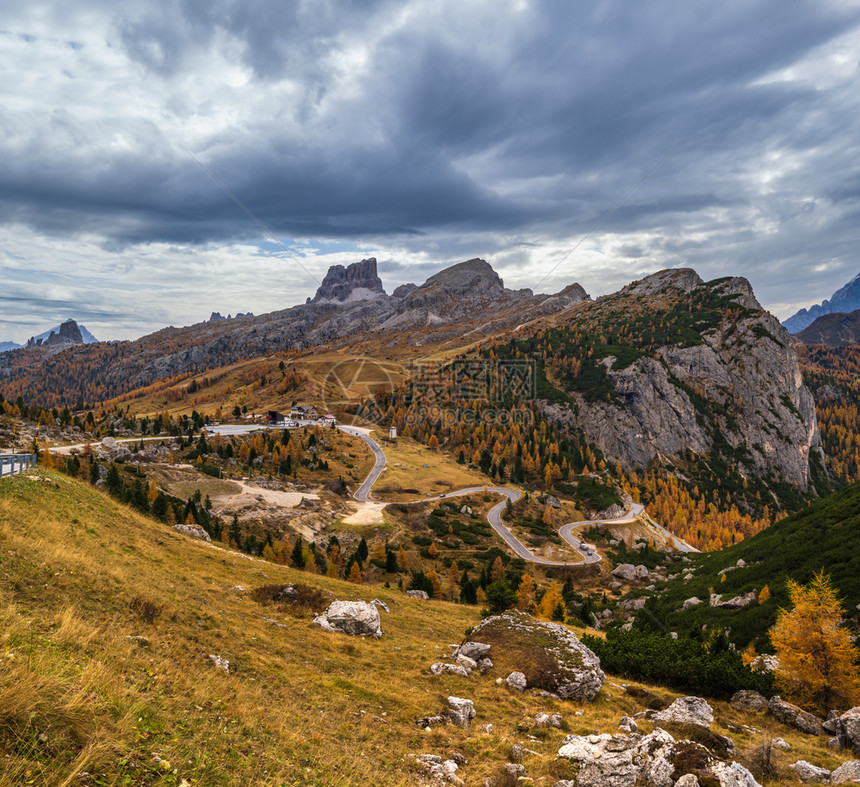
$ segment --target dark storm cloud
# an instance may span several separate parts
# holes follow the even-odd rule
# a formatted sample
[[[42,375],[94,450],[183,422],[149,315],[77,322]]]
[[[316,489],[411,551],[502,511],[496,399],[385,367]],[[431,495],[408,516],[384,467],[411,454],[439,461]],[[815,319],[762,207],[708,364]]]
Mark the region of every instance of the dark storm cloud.
[[[64,41],[58,60],[43,63],[55,88],[40,108],[0,107],[0,223],[24,225],[51,236],[96,235],[110,250],[161,241],[192,245],[260,238],[260,230],[184,151],[188,147],[273,233],[287,238],[396,241],[412,251],[432,243],[440,261],[574,241],[595,225],[622,196],[668,153],[660,169],[601,227],[626,255],[660,265],[682,262],[715,269],[728,263],[723,246],[751,271],[783,275],[839,255],[854,255],[857,187],[854,80],[823,87],[808,79],[771,78],[858,25],[858,8],[819,2],[555,3],[294,2],[222,0],[112,4],[86,0],[56,10],[55,35]],[[50,34],[23,11],[6,36],[33,52]],[[88,32],[94,20],[104,23],[103,53]],[[91,81],[98,57],[105,59],[100,83]]]

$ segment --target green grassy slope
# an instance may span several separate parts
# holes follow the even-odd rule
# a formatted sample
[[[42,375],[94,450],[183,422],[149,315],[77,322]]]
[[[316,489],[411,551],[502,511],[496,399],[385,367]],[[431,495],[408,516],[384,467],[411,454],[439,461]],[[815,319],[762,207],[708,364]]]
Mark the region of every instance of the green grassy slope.
[[[790,578],[802,584],[808,582],[817,571],[823,570],[830,575],[844,602],[848,617],[858,618],[856,606],[860,601],[860,483],[850,486],[784,519],[762,532],[738,544],[715,553],[698,556],[694,561],[695,577],[686,583],[676,582],[647,602],[649,614],[639,616],[644,625],[655,626],[657,620],[669,629],[683,633],[699,632],[703,624],[731,628],[731,639],[740,646],[765,633],[774,621],[778,609],[789,605],[785,581]],[[771,592],[771,599],[761,605],[755,603],[741,610],[723,610],[708,607],[709,589],[728,598],[754,590],[760,591],[766,584]],[[678,611],[684,600],[693,596],[703,599],[702,605],[682,612]],[[727,572],[722,582],[718,571],[736,564],[739,559],[746,561],[747,566]]]

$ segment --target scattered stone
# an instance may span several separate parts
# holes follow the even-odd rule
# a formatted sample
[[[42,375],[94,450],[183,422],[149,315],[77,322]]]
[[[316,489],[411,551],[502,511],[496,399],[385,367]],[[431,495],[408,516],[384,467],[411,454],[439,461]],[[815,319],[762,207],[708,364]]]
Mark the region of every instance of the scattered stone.
[[[405,594],[407,597],[416,598],[424,600],[429,600],[429,595],[426,591],[420,590],[408,590]]]
[[[605,679],[598,657],[581,642],[572,631],[558,624],[539,621],[520,611],[513,610],[503,614],[485,619],[476,626],[473,633],[479,640],[492,644],[494,660],[498,663],[508,657],[515,672],[520,672],[526,685],[554,693],[563,699],[585,701],[593,701],[601,689]]]
[[[478,665],[477,662],[467,656],[459,654],[455,658],[456,662],[470,673],[472,670],[477,669]]]
[[[127,638],[132,642],[141,647],[148,647],[150,643],[148,638],[144,636],[140,635],[132,635]]]
[[[462,665],[440,662],[438,662],[431,665],[430,670],[433,675],[451,674],[463,677],[468,677],[470,673]]]
[[[451,696],[448,699],[449,708],[447,712],[450,719],[457,726],[466,729],[470,729],[471,720],[476,714],[473,702],[468,699],[464,699]]]
[[[641,597],[637,598],[627,599],[620,603],[621,607],[629,612],[632,612],[640,610],[644,607],[647,601],[647,597]]]
[[[638,726],[634,720],[628,716],[624,716],[620,720],[618,725],[620,730],[629,734],[638,731]]]
[[[449,720],[448,716],[444,715],[435,715],[437,716],[425,717],[416,720],[416,724],[424,729],[428,729],[433,725],[447,724]]]
[[[507,763],[503,766],[506,773],[515,778],[525,775],[527,769],[522,765],[518,763]]]
[[[860,782],[860,760],[852,760],[844,763],[838,768],[831,773],[830,780],[830,785],[847,784],[856,783]]]
[[[699,605],[703,602],[699,598],[694,596],[685,600],[682,605],[682,610],[686,610]]]
[[[478,665],[479,671],[482,676],[491,669],[492,669],[494,665],[492,661],[488,657],[484,657],[479,660]]]
[[[509,674],[505,680],[506,685],[510,688],[520,691],[524,691],[527,686],[526,676],[521,672],[516,671]]]
[[[457,655],[462,655],[474,660],[478,661],[487,655],[491,649],[490,645],[478,642],[464,642],[456,651]]]
[[[551,726],[551,719],[549,715],[545,713],[538,713],[535,717],[535,726],[540,729],[541,728],[547,728]]]
[[[749,592],[732,598],[723,600],[722,594],[711,594],[709,603],[711,607],[726,609],[740,609],[749,605],[757,601],[758,597],[758,593],[755,589]]]
[[[379,613],[376,606],[362,601],[345,601],[337,600],[332,602],[324,613],[314,618],[313,623],[330,632],[338,632],[356,636],[372,636],[379,639],[382,635]]]
[[[713,708],[703,699],[691,696],[676,699],[669,707],[656,713],[651,717],[653,721],[662,722],[687,723],[708,727],[714,722]]]
[[[805,783],[814,782],[826,784],[830,783],[831,772],[824,768],[816,766],[804,760],[800,760],[788,766],[796,772],[796,773],[801,782]]]
[[[479,726],[479,731],[483,732],[487,734],[492,735],[494,731],[494,725],[490,723]]]
[[[738,690],[732,697],[730,701],[731,707],[738,711],[762,711],[768,709],[768,703],[766,698],[758,692],[750,690]]]
[[[675,782],[674,787],[700,787],[700,784],[696,776],[692,774],[686,774],[682,776]]]
[[[777,695],[770,699],[768,706],[773,716],[782,723],[795,728],[807,734],[814,735],[822,735],[822,722],[818,718],[796,706],[783,700]]]
[[[214,664],[218,668],[229,673],[230,669],[230,665],[228,660],[221,657],[217,655],[210,654],[208,657]]]
[[[522,761],[524,752],[522,746],[515,744],[511,746],[510,759],[513,763],[518,763]]]
[[[791,749],[791,745],[781,737],[777,737],[771,741],[771,747],[784,751],[788,751]]]
[[[570,780],[558,780],[552,787],[576,787],[575,781]]]
[[[236,585],[231,588],[232,591],[238,593],[243,593],[247,592],[246,588],[244,586],[240,585]]]
[[[555,713],[550,718],[551,726],[558,729],[562,728],[563,722],[563,718],[561,714]]]
[[[390,613],[388,605],[384,602],[378,599],[373,599],[370,604],[384,609],[386,613]]]

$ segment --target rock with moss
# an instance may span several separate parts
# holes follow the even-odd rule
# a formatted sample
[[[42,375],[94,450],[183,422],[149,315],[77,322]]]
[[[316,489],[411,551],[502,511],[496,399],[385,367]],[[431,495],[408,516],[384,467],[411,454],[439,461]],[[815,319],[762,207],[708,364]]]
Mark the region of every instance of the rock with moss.
[[[491,645],[495,664],[504,674],[509,671],[523,672],[529,687],[552,692],[565,699],[594,701],[605,680],[599,658],[577,638],[574,633],[562,625],[540,621],[520,611],[509,611],[500,615],[488,618],[477,625],[469,636],[478,641]]]

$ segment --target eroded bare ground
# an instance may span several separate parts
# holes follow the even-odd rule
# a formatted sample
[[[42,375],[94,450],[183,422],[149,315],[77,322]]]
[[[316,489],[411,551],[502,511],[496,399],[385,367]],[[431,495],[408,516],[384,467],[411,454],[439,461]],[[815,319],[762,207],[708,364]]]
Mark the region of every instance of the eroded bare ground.
[[[314,540],[340,518],[354,513],[357,505],[325,490],[279,479],[260,476],[247,479],[218,479],[199,473],[190,465],[158,465],[147,468],[148,475],[170,494],[183,499],[190,497],[199,489],[202,497],[211,499],[211,512],[227,523],[235,516],[244,524],[257,524],[274,533],[300,535],[307,540]]]

